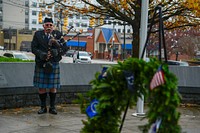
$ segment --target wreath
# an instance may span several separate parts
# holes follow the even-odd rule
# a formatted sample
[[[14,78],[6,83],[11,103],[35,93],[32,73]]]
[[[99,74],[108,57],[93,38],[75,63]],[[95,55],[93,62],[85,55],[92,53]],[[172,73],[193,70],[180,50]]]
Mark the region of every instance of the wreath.
[[[179,133],[181,129],[178,121],[180,117],[180,113],[177,111],[177,107],[179,106],[181,98],[179,93],[177,89],[177,79],[175,75],[168,70],[168,65],[156,59],[150,59],[149,63],[143,60],[134,58],[129,58],[123,62],[119,62],[115,65],[105,66],[102,71],[95,74],[95,78],[89,83],[92,85],[92,89],[87,92],[87,98],[82,99],[81,109],[83,113],[87,113],[87,120],[83,121],[84,126],[81,130],[82,133],[119,133],[119,127],[122,121],[121,117],[126,108],[128,102],[129,102],[128,107],[130,108],[136,105],[138,97],[144,96],[147,103],[148,109],[146,116],[148,120],[148,124],[139,126],[143,133],[153,130],[159,133]]]

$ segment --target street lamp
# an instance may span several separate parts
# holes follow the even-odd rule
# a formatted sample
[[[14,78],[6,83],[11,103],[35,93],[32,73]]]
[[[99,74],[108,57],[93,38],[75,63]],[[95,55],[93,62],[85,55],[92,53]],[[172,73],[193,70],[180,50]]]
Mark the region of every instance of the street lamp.
[[[112,36],[113,34],[112,38],[111,51],[111,61],[113,61],[113,53],[114,41],[115,37],[114,39],[115,30],[114,32],[115,28],[114,30],[115,26],[115,23],[113,23],[113,31]]]
[[[79,39],[79,35],[83,32],[82,28],[81,30],[79,30],[77,34],[78,34],[77,39],[78,37],[78,50],[77,57],[79,60],[79,45],[80,47],[79,42],[80,42]]]
[[[125,21],[123,22],[124,28],[124,41],[123,39],[124,43],[123,56],[123,59],[125,59],[126,44],[125,43],[126,43],[125,40],[126,39],[125,34],[125,29],[126,31],[125,26]]]

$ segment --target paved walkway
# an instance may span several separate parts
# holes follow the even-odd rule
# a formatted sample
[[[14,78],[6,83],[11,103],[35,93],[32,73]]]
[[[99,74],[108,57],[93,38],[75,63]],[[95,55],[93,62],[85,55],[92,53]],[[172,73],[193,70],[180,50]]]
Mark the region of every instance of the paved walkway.
[[[38,111],[39,107],[34,107],[3,110],[0,110],[0,133],[79,133],[83,125],[81,120],[87,119],[86,118],[85,114],[80,114],[80,109],[78,105],[59,105],[58,107],[57,105],[58,111],[58,115],[52,115],[48,113],[47,114],[39,115],[37,113],[37,109]],[[182,114],[179,122],[183,130],[182,132],[185,133],[185,132],[190,133],[199,133],[200,131],[200,107],[185,107],[183,106],[179,108],[179,110]],[[122,131],[122,133],[141,133],[141,132],[138,128],[139,125],[144,125],[147,121],[146,119],[142,120],[140,119],[142,118],[132,116],[136,109],[135,108],[133,109],[129,109],[124,124]]]

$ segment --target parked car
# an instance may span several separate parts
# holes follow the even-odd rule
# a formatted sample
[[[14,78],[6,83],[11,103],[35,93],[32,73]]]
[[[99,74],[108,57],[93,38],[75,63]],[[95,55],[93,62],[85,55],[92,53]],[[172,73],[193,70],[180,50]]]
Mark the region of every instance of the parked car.
[[[4,47],[2,46],[0,46],[0,50],[4,50]]]
[[[11,58],[15,58],[23,60],[30,60],[26,54],[19,52],[15,51],[11,51],[9,52],[5,52],[3,55],[3,56]]]
[[[21,52],[23,53],[30,59],[28,60],[33,60],[34,62],[35,58],[35,55],[31,52]]]
[[[185,66],[189,66],[189,63],[184,61],[180,61],[168,60],[167,63],[168,65],[172,65]]]
[[[73,56],[73,63],[91,63],[91,58],[89,54],[87,53],[89,52],[83,51],[76,51]]]
[[[75,52],[75,50],[69,50],[66,52],[66,56],[70,57],[74,57],[73,56]]]

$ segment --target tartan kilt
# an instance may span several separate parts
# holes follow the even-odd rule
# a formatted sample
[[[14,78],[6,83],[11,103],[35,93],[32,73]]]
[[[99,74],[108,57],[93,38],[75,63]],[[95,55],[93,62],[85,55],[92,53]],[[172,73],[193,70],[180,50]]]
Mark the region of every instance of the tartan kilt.
[[[52,63],[53,65],[53,72],[51,73],[44,73],[44,69],[38,65],[35,65],[34,78],[34,82],[33,80],[34,87],[41,88],[45,88],[49,89],[54,88],[58,88],[56,89],[60,88],[60,68],[59,63],[54,63],[56,62]]]

